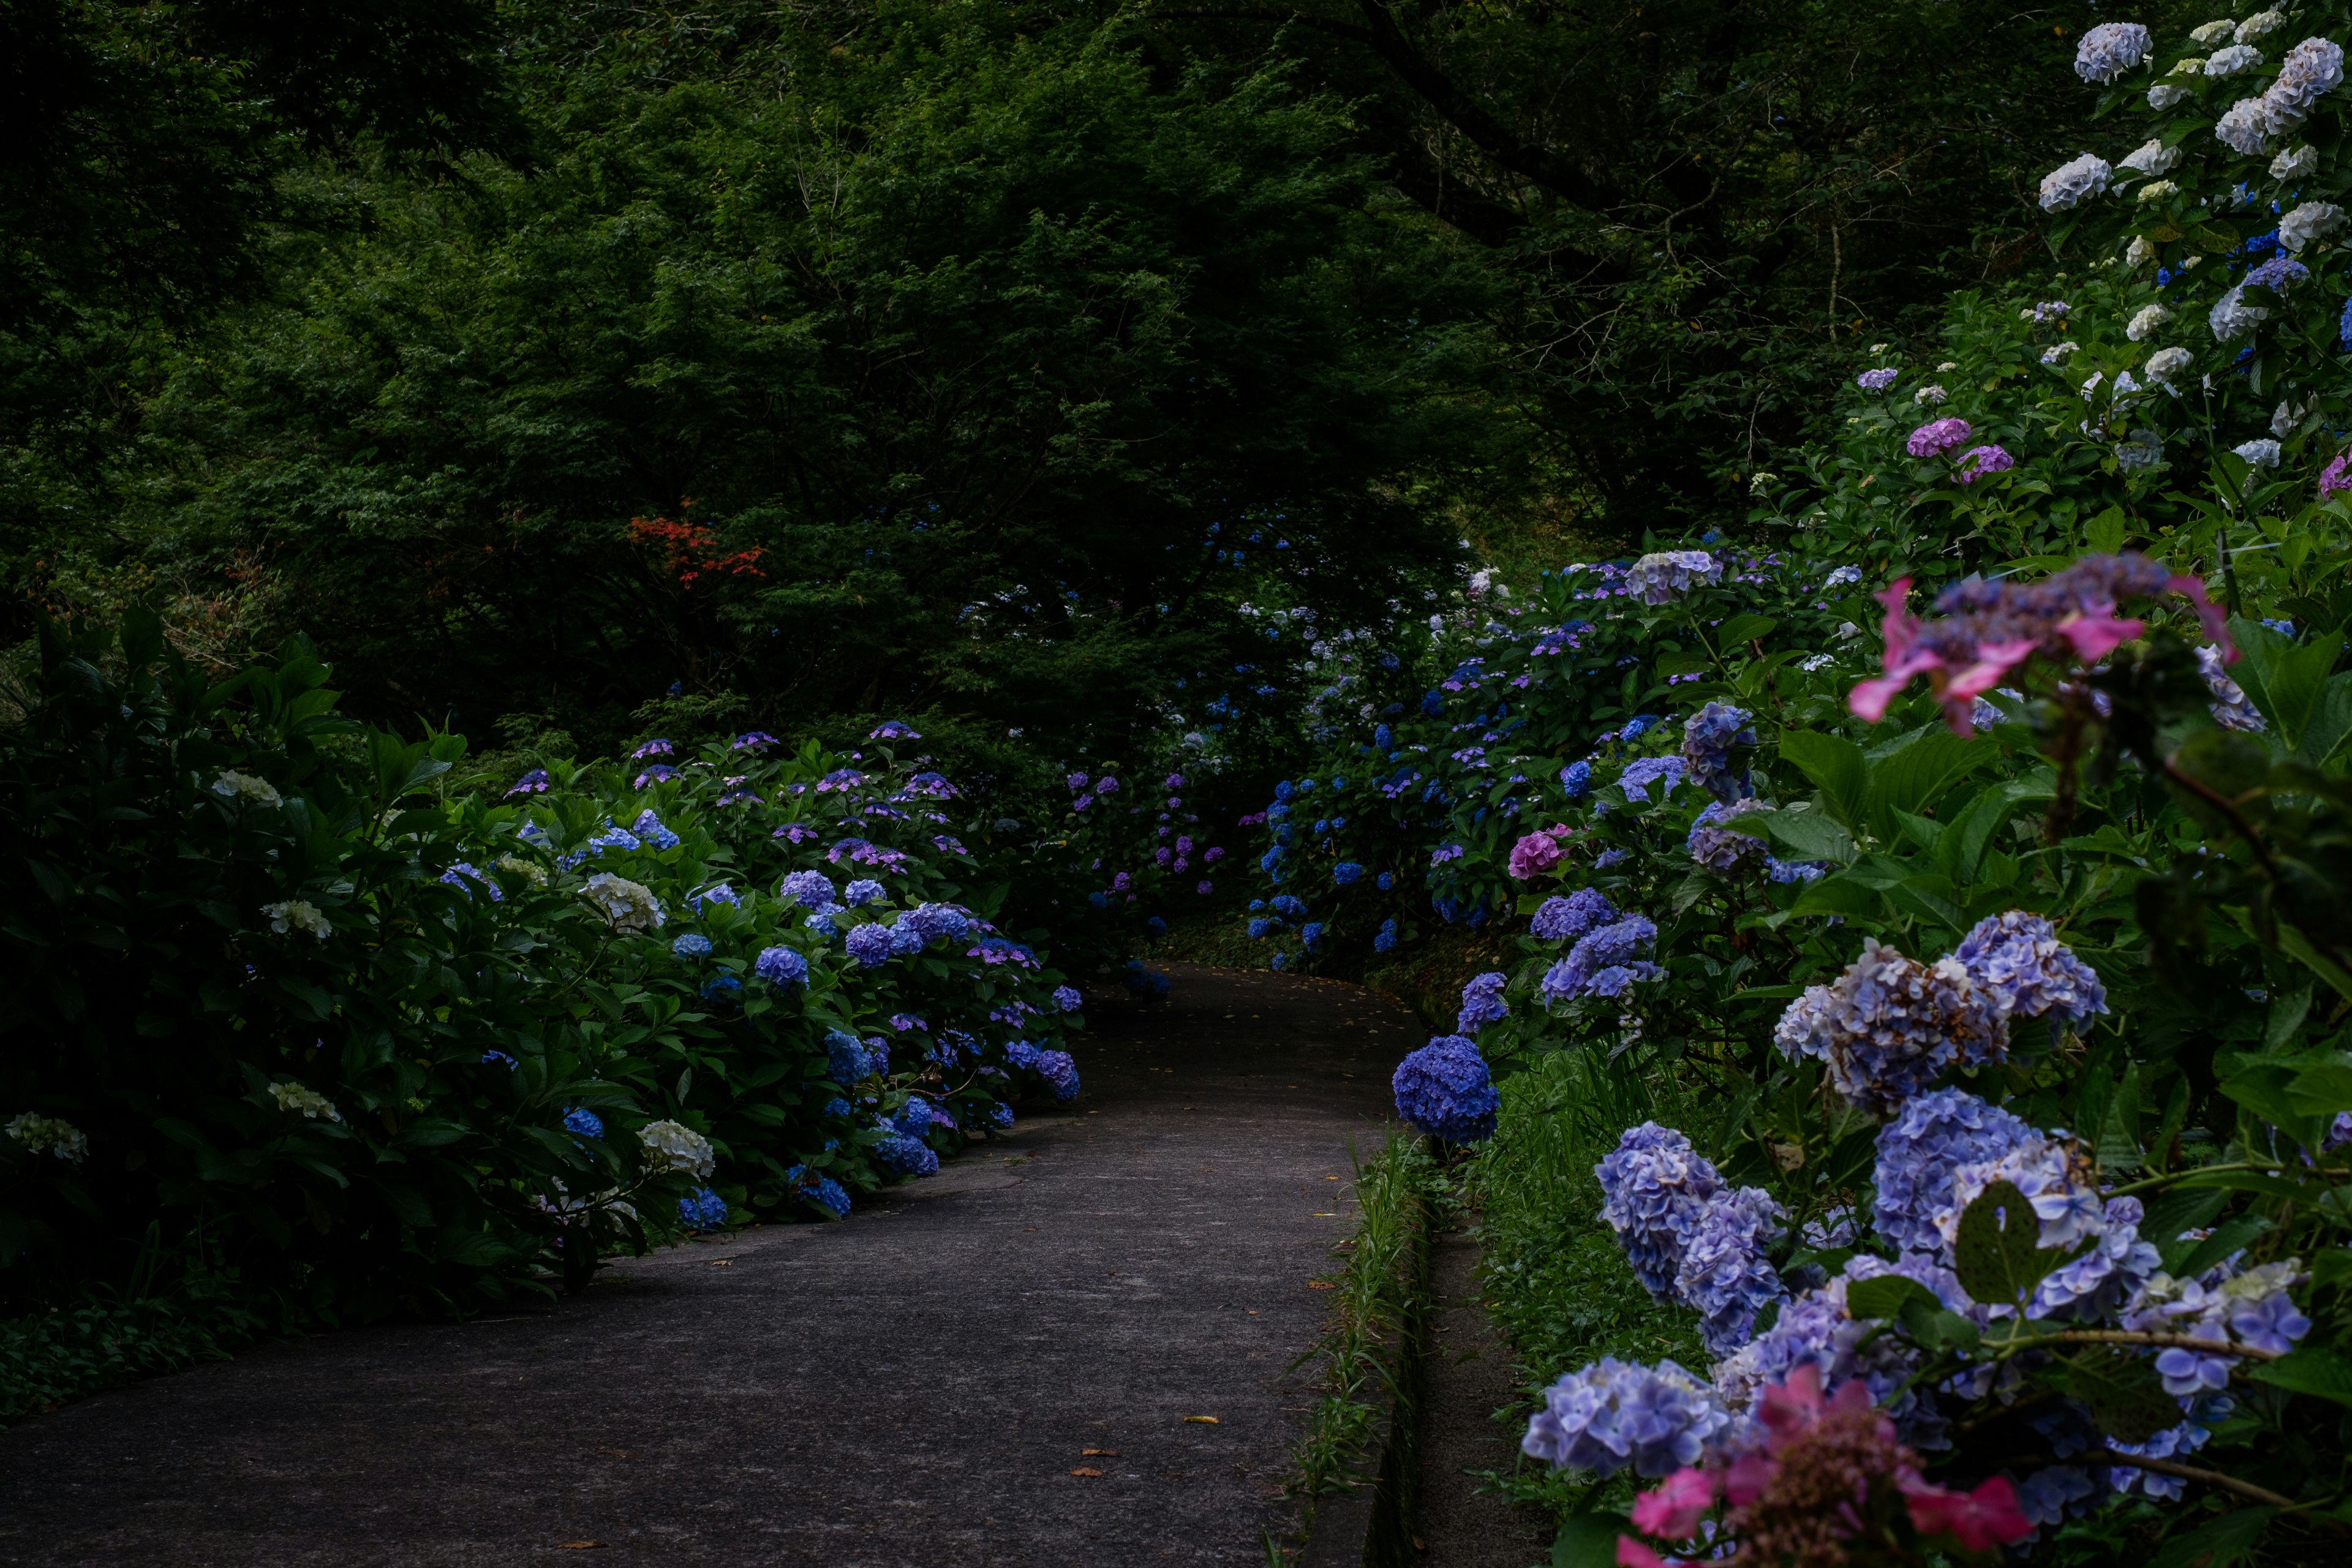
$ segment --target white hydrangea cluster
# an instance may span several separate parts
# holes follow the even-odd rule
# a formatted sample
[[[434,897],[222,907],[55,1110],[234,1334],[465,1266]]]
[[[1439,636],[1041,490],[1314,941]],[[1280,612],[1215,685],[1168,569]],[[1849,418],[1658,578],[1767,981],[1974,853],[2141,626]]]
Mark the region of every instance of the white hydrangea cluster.
[[[1719,583],[1724,573],[1723,563],[1706,551],[1679,551],[1650,553],[1639,558],[1625,574],[1625,591],[1646,604],[1660,605],[1677,599],[1694,586]]]
[[[2212,44],[2233,36],[2236,25],[2228,19],[2224,18],[2205,23],[2191,30],[2189,36],[2193,41],[2201,46]]]
[[[2210,79],[2224,78],[2254,68],[2263,63],[2264,58],[2260,51],[2249,46],[2232,44],[2217,51],[2205,61],[2203,74]]]
[[[2041,354],[2041,363],[2046,365],[2057,365],[2063,363],[2067,357],[2080,350],[2080,344],[2068,339],[2052,345]]]
[[[2166,81],[2159,81],[2149,88],[2147,98],[2149,109],[2158,111],[2169,110],[2193,96],[2187,88]]]
[[[2248,99],[2240,100],[2221,117],[2215,127],[2216,138],[2242,156],[2257,155],[2265,150],[2268,131],[2261,100]]]
[[[2215,340],[2220,342],[2227,342],[2252,331],[2270,314],[2265,308],[2245,303],[2242,297],[2242,285],[2233,285],[2216,302],[2209,313],[2209,325]]]
[[[299,1081],[287,1080],[272,1083],[268,1090],[281,1110],[300,1115],[307,1119],[342,1121],[340,1112],[330,1099]]]
[[[2115,165],[2120,171],[2126,171],[2147,177],[2167,173],[2179,163],[2183,154],[2178,146],[2167,146],[2160,139],[2151,139]]]
[[[2053,212],[2070,209],[2085,199],[2104,194],[2112,180],[2113,169],[2105,161],[2087,152],[2047,174],[2041,183],[2039,202],[2043,210]]]
[[[2145,266],[2158,255],[2153,243],[2143,236],[2135,236],[2126,249],[2125,259],[2127,266],[2137,268]]]
[[[2143,203],[2154,202],[2167,199],[2179,192],[2178,183],[2168,180],[2153,180],[2143,185],[2137,194],[2137,200]]]
[[[1914,393],[1915,405],[1931,406],[1944,403],[1948,395],[1946,388],[1939,384],[1928,384],[1919,388]]]
[[[2315,172],[2319,164],[2319,155],[2315,147],[2307,143],[2280,152],[2269,166],[2269,173],[2275,178],[2283,180],[2301,179]]]
[[[649,1122],[640,1129],[637,1136],[657,1166],[663,1170],[685,1172],[698,1180],[709,1178],[715,1172],[715,1153],[708,1140],[673,1119]]]
[[[650,889],[611,873],[598,873],[583,882],[580,895],[593,905],[617,931],[631,932],[657,929],[666,922],[666,914]]]
[[[2281,245],[2289,251],[2298,253],[2312,245],[2334,236],[2345,224],[2345,209],[2335,204],[2315,201],[2300,203],[2282,217],[2278,232]]]
[[[79,1163],[88,1153],[87,1135],[67,1121],[26,1110],[5,1124],[5,1132],[9,1139],[32,1153],[48,1152],[68,1163]]]
[[[2143,342],[2172,320],[2171,311],[2160,303],[2151,303],[2136,313],[2126,326],[2126,336],[2132,342]]]
[[[549,878],[545,868],[535,862],[511,855],[500,856],[493,864],[496,868],[521,876],[534,886],[543,885]]]
[[[2153,51],[2153,40],[2147,27],[2136,23],[2106,23],[2089,28],[2080,39],[2074,64],[2078,76],[2089,83],[2105,83],[2137,66]]]
[[[2274,439],[2263,437],[2249,440],[2233,448],[2233,453],[2255,468],[2275,468],[2280,465],[2282,451],[2281,442]]]
[[[2264,36],[2284,24],[2285,18],[2282,12],[2273,9],[2262,12],[2237,24],[2232,36],[2237,42],[2243,44]]]
[[[293,900],[263,905],[260,912],[268,920],[271,931],[281,935],[299,930],[322,941],[331,932],[332,927],[319,909],[306,900]]]
[[[2316,37],[2305,40],[2288,53],[2274,81],[2258,97],[2241,100],[2221,116],[2215,128],[2216,137],[2242,155],[2255,155],[2266,150],[2268,138],[2293,131],[2307,119],[2319,97],[2341,85],[2345,77],[2343,47],[2329,40]],[[2240,46],[2216,55],[2208,67],[2208,75],[2226,74],[2211,68],[2226,55],[2252,55],[2256,52]]]
[[[223,772],[211,786],[212,792],[225,800],[240,801],[266,807],[276,807],[283,803],[280,795],[269,783],[257,776],[233,770]]]

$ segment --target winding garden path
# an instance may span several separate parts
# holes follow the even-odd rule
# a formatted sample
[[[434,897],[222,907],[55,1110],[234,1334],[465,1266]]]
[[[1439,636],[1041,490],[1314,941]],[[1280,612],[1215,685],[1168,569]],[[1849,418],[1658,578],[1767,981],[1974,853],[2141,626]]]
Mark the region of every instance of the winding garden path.
[[[1166,1006],[1103,1008],[1079,1054],[1088,1089],[1073,1114],[1036,1117],[924,1183],[866,1201],[845,1225],[762,1227],[617,1265],[583,1297],[545,1311],[355,1331],[285,1344],[104,1396],[0,1434],[0,1563],[55,1564],[503,1564],[540,1561],[807,1564],[831,1568],[1264,1563],[1262,1532],[1295,1520],[1275,1494],[1310,1399],[1309,1372],[1287,1370],[1320,1331],[1330,1245],[1352,1228],[1349,1146],[1375,1147],[1392,1063],[1418,1041],[1410,1014],[1372,993],[1330,982],[1180,966]]]

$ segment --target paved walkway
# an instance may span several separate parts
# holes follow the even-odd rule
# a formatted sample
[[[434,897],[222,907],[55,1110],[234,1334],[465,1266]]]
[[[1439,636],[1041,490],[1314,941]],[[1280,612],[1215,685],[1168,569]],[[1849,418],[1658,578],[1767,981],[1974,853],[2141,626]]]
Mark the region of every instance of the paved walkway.
[[[398,1324],[285,1344],[95,1399],[0,1435],[0,1563],[121,1565],[501,1564],[539,1562],[1025,1568],[1102,1563],[1264,1563],[1263,1531],[1296,1522],[1275,1495],[1310,1397],[1311,1369],[1286,1371],[1320,1330],[1330,1245],[1352,1227],[1349,1141],[1371,1152],[1393,1063],[1419,1040],[1409,1015],[1381,996],[1333,982],[1179,966],[1164,1009],[1104,1008],[1078,1052],[1087,1088],[1074,1114],[1044,1116],[837,1225],[764,1227],[625,1263],[557,1310],[453,1324]]]

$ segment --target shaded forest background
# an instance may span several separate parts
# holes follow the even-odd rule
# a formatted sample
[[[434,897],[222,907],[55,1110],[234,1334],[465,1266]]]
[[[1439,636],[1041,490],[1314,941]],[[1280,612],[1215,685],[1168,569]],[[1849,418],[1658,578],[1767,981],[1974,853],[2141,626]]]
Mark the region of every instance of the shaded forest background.
[[[2034,233],[2033,185],[2072,146],[2074,38],[2095,7],[1798,3],[1214,5],[719,0],[668,8],[583,0],[201,0],[164,9],[84,0],[9,0],[0,20],[0,503],[8,641],[48,615],[162,609],[181,646],[225,668],[296,631],[312,637],[362,716],[610,747],[649,731],[734,724],[845,737],[868,714],[917,718],[984,766],[1107,745],[1166,721],[1284,727],[1303,694],[1244,605],[1306,609],[1330,629],[1417,618],[1475,563],[1552,561],[1744,520],[1749,478],[1822,430],[1827,389],[1871,342],[1931,341],[1947,295],[2061,268]]]

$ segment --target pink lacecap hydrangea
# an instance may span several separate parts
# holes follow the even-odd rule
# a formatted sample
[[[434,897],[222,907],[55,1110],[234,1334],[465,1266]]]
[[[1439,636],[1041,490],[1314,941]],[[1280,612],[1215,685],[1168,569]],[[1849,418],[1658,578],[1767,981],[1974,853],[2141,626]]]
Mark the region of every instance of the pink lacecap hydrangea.
[[[2014,467],[2014,458],[1998,445],[1987,445],[1971,448],[1958,459],[1957,481],[1965,486],[1995,473],[2009,470]]]
[[[1906,441],[1906,451],[1915,458],[1926,458],[1946,454],[1957,447],[1971,435],[1972,428],[1966,420],[1956,417],[1948,417],[1936,420],[1915,430]]]

